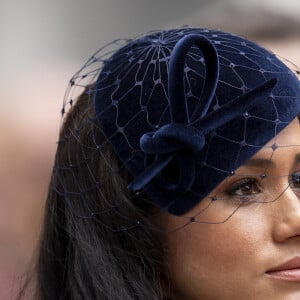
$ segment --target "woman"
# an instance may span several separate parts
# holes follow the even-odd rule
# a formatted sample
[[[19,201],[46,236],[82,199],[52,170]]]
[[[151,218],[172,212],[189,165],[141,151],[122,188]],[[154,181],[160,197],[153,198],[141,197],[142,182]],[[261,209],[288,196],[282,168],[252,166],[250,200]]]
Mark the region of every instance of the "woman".
[[[108,47],[118,46],[116,50],[100,49],[72,79],[62,111],[63,123],[46,208],[46,215],[39,253],[37,299],[233,299],[300,299],[300,206],[299,202],[300,161],[300,129],[297,117],[300,111],[300,82],[293,72],[272,54],[250,41],[224,32],[193,28],[181,28],[154,33],[129,41],[116,41]],[[85,89],[80,98],[76,98],[77,88]]]

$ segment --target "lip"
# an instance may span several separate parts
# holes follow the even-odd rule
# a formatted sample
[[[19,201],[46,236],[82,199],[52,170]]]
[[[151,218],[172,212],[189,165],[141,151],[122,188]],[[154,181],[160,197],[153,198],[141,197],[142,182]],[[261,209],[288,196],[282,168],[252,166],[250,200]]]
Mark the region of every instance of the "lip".
[[[300,282],[300,256],[297,256],[280,265],[270,269],[265,273],[270,277],[282,280],[298,282]]]

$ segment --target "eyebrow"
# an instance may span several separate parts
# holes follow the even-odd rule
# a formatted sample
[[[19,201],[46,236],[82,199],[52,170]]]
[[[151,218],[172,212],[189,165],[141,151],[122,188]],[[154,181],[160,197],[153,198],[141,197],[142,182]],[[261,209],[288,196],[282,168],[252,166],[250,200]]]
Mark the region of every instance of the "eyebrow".
[[[272,166],[274,166],[274,162],[270,159],[272,158],[267,159],[263,158],[254,158],[250,159],[244,163],[245,166],[258,167],[262,167],[266,168]],[[298,158],[299,160],[300,162],[300,153]]]
[[[251,159],[250,159],[243,164],[244,166],[257,167],[262,167],[266,168],[268,167],[272,167],[275,165],[271,158],[267,159],[263,158],[253,158]],[[296,164],[300,163],[300,153],[299,153],[295,156],[294,163],[295,164]]]

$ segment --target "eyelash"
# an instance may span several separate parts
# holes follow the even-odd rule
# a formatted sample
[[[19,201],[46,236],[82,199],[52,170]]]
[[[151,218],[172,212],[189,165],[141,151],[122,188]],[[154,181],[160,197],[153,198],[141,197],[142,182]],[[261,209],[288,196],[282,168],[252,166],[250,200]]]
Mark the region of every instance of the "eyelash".
[[[249,202],[253,197],[257,197],[262,191],[262,188],[259,183],[257,179],[253,178],[244,178],[234,183],[226,190],[226,194],[231,197],[239,197],[240,201],[243,202]],[[300,193],[300,171],[296,171],[298,172],[295,172],[289,176],[289,184],[292,189],[299,190],[295,192]],[[238,194],[238,191],[243,189],[244,188],[247,192],[247,189],[250,193],[246,195],[242,193]],[[253,194],[253,189],[257,189],[256,190]]]
[[[256,195],[261,192],[261,189],[256,179],[252,178],[244,178],[246,179],[242,179],[232,184],[226,192],[227,195],[232,196],[247,197],[251,196]],[[236,193],[238,190],[242,190],[242,188],[251,192],[252,189],[253,191],[253,188],[257,188],[258,192],[245,195]]]
[[[290,186],[295,189],[300,189],[300,171],[298,171],[294,173],[290,176],[289,182]]]

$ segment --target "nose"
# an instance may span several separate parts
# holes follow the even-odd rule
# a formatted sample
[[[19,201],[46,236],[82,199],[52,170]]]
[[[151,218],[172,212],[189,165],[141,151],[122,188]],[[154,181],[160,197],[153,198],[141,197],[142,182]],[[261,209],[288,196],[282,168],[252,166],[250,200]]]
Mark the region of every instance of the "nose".
[[[273,239],[277,242],[282,242],[292,238],[296,237],[300,238],[300,201],[299,196],[296,195],[293,189],[289,188],[288,187],[278,200],[273,203],[277,206],[276,212],[274,212],[274,217],[275,219],[272,230],[273,232]]]

